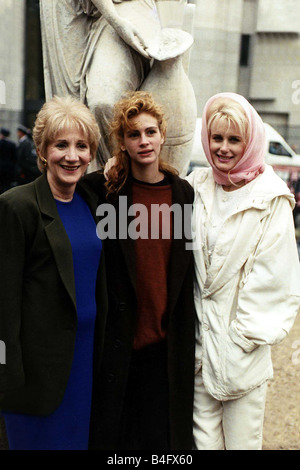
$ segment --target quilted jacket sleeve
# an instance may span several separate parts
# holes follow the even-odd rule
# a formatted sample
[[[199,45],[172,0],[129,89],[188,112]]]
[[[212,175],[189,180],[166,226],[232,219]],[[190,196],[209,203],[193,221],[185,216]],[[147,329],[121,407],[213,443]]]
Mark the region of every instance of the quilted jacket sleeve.
[[[238,299],[236,319],[231,323],[229,332],[232,339],[247,352],[251,351],[261,344],[274,344],[283,340],[290,330],[298,313],[300,300],[300,277],[299,260],[295,237],[294,225],[290,203],[285,197],[279,197],[272,201],[269,214],[266,218],[262,235],[252,260],[246,271],[245,275],[240,284]]]

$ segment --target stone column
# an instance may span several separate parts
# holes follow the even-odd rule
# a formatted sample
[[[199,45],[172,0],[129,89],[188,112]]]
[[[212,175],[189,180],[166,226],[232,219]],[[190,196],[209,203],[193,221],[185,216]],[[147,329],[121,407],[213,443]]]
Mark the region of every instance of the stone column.
[[[25,65],[24,61],[25,53],[25,24],[26,0],[1,0],[0,19],[0,126],[10,128],[12,140],[17,140],[16,133],[16,127],[22,120],[24,93],[24,87]]]

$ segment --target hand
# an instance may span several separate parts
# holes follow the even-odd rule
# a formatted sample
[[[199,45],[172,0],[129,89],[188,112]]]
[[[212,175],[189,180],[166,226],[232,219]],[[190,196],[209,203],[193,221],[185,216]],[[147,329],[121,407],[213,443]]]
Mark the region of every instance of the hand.
[[[124,17],[120,16],[117,12],[114,4],[112,0],[93,0],[93,3],[106,20],[113,28],[117,33],[126,43],[137,51],[146,58],[151,58],[147,51],[149,47],[145,42],[141,35],[133,24]]]
[[[109,158],[105,165],[104,170],[104,176],[107,181],[108,179],[108,174],[112,167],[116,165],[117,163],[117,159],[114,155],[113,157]]]
[[[148,54],[149,45],[147,45],[144,39],[140,35],[137,29],[126,19],[122,18],[116,28],[117,32],[122,39],[130,46],[138,52],[143,56],[147,58],[151,57],[149,53]]]

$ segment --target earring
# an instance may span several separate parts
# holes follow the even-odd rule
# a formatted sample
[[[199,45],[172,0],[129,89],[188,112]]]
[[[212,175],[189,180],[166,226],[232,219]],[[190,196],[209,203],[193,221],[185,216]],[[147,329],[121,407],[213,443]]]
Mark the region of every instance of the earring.
[[[44,167],[46,168],[48,164],[47,160],[43,157],[41,156],[40,158]]]
[[[125,146],[122,146],[120,147],[123,152],[127,151],[126,150]]]

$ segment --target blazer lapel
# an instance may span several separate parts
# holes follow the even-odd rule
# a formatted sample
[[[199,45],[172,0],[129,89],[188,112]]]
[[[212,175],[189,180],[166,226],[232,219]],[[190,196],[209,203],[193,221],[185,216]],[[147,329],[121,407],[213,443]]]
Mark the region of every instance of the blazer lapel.
[[[76,309],[76,296],[72,251],[71,245],[68,237],[58,213],[54,199],[47,180],[46,173],[34,181],[37,196],[37,200],[44,222],[44,226],[45,232],[52,250],[59,274],[66,289],[71,298]]]

